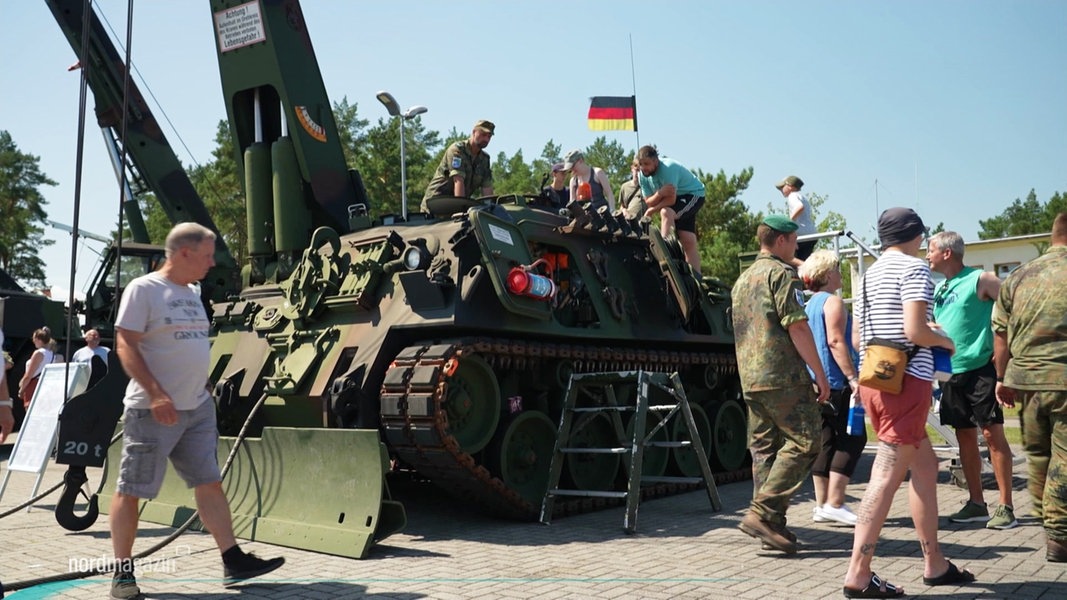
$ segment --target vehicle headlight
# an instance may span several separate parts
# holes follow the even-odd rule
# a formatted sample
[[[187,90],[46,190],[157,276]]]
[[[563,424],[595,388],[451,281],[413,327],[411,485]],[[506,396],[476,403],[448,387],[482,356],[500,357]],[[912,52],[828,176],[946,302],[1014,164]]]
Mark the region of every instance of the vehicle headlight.
[[[430,257],[428,251],[420,247],[410,246],[403,252],[403,260],[405,268],[409,270],[424,270],[428,268],[430,263]]]

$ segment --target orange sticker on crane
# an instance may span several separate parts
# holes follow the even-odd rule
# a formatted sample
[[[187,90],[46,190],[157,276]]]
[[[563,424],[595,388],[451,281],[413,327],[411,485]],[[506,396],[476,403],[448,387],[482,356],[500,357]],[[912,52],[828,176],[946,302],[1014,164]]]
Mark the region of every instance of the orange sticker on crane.
[[[313,120],[309,113],[306,106],[295,106],[294,109],[297,119],[305,131],[313,138],[318,141],[322,142],[326,142],[326,133],[324,128]]]

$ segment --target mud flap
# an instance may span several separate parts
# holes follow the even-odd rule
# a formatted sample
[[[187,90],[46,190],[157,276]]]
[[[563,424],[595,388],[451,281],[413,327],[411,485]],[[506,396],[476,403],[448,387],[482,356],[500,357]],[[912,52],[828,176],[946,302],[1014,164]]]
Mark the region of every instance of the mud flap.
[[[389,458],[376,430],[344,429],[274,428],[267,427],[260,438],[246,438],[223,482],[233,515],[235,533],[239,538],[352,558],[363,558],[373,544],[401,530],[407,522],[401,503],[390,500],[384,478]],[[168,463],[168,472],[158,498],[141,503],[141,520],[177,528],[196,510],[192,492]],[[218,450],[218,462],[223,465],[236,438],[221,437]],[[120,444],[114,444],[109,455],[109,464],[119,465],[121,453]],[[107,498],[114,492],[117,471],[109,475],[104,493]],[[202,523],[194,527],[203,531]]]

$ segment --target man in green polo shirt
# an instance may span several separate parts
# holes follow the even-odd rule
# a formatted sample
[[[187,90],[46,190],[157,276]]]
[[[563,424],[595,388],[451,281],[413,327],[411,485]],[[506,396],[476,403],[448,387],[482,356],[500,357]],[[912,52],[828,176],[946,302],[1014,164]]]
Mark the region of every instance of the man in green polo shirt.
[[[989,529],[1009,529],[1019,525],[1013,511],[1012,488],[1012,456],[1004,431],[1004,416],[995,396],[996,375],[993,363],[993,333],[990,325],[993,306],[1001,285],[999,278],[992,272],[964,265],[964,241],[957,232],[943,231],[929,238],[926,257],[932,271],[941,273],[946,279],[937,286],[933,298],[933,317],[954,343],[957,351],[952,355],[952,378],[941,383],[940,422],[954,428],[957,436],[960,460],[970,498],[959,511],[947,517],[954,523],[984,522]],[[999,505],[991,519],[984,499],[981,471],[982,463],[978,443],[979,428],[986,440],[999,492]]]
[[[796,538],[786,527],[786,514],[791,498],[810,475],[821,442],[821,410],[819,404],[828,401],[830,390],[807,319],[801,284],[791,263],[797,247],[797,224],[782,215],[770,215],[756,228],[761,250],[754,263],[740,275],[732,290],[732,314],[738,368],[749,417],[748,432],[753,464],[754,493],[750,506],[740,525],[742,531],[763,541],[766,546],[791,554],[797,551]],[[815,375],[818,392],[814,391],[808,366]]]
[[[428,212],[427,199],[443,196],[463,197],[489,196],[493,194],[493,182],[489,155],[483,150],[488,146],[495,131],[495,124],[485,119],[476,122],[468,139],[455,142],[447,148],[424,195],[422,206],[423,212]]]

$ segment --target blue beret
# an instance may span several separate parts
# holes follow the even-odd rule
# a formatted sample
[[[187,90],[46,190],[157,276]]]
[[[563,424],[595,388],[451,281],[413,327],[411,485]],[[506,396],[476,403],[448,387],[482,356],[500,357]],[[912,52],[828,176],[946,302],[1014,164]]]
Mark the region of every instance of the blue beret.
[[[767,216],[763,219],[762,223],[775,230],[782,233],[791,233],[797,231],[800,225],[783,215],[773,214]]]

